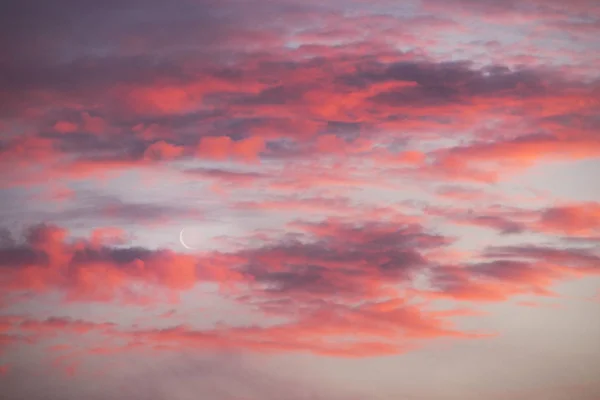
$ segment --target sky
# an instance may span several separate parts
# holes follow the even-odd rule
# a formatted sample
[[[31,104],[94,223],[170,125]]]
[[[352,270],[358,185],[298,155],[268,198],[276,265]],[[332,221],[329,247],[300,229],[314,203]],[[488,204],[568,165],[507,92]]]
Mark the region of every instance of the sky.
[[[214,400],[599,400],[600,396],[600,199],[600,95],[600,4],[595,0],[404,0],[103,0],[7,0],[0,5],[0,385],[5,400],[183,400],[203,398]]]

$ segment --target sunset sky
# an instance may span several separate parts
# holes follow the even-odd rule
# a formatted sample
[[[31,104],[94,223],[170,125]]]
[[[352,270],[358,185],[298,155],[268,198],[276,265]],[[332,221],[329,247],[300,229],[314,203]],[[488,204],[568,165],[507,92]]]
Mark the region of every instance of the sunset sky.
[[[600,46],[600,1],[594,0],[6,0],[0,8],[0,398],[12,400],[596,400],[600,398]]]

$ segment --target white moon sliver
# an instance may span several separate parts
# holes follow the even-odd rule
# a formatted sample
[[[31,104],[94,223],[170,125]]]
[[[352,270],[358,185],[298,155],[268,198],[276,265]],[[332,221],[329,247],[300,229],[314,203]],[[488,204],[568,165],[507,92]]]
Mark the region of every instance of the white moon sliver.
[[[192,250],[194,248],[189,246],[184,242],[184,236],[183,236],[185,228],[184,228],[180,231],[179,240],[180,238],[180,242],[184,248]]]

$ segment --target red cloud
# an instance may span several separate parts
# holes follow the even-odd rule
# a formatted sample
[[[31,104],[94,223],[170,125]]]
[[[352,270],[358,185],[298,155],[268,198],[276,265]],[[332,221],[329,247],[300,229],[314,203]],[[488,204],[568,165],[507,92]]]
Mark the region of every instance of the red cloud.
[[[442,216],[457,224],[472,225],[491,228],[505,234],[518,233],[528,231],[550,235],[568,235],[572,238],[593,238],[598,235],[600,227],[600,205],[594,201],[585,203],[570,203],[534,210],[504,207],[478,209],[475,207],[468,209],[428,207],[427,211],[429,215]]]
[[[35,136],[27,135],[18,137],[4,143],[4,147],[0,153],[0,165],[5,171],[8,165],[21,168],[31,166],[31,164],[46,162],[56,159],[57,153],[54,148],[52,140]]]
[[[0,282],[4,291],[57,289],[65,291],[71,301],[140,301],[130,287],[141,284],[168,289],[179,293],[192,287],[196,282],[243,283],[244,291],[236,300],[279,317],[285,317],[285,321],[266,326],[231,326],[220,324],[214,328],[201,329],[184,326],[162,329],[124,329],[112,323],[86,321],[55,317],[44,320],[25,318],[4,319],[2,341],[11,346],[21,340],[41,340],[60,333],[82,334],[94,332],[126,342],[121,349],[143,346],[158,348],[242,349],[261,352],[303,352],[342,357],[361,357],[397,354],[413,349],[423,340],[445,337],[458,338],[489,337],[488,333],[464,332],[454,327],[450,317],[476,315],[472,310],[431,311],[426,304],[414,304],[412,298],[482,301],[503,301],[520,294],[552,295],[551,286],[556,281],[597,273],[598,256],[587,251],[528,247],[494,248],[484,255],[491,260],[452,268],[437,266],[426,258],[427,250],[445,248],[452,241],[430,233],[413,221],[347,223],[330,219],[320,223],[296,223],[293,227],[303,232],[298,236],[284,237],[259,246],[226,253],[215,252],[197,256],[132,248],[119,249],[111,247],[107,238],[123,236],[121,231],[102,230],[94,233],[91,240],[68,241],[68,231],[54,226],[36,226],[28,235],[26,245],[2,250],[3,267],[10,266]],[[399,289],[398,285],[409,285],[414,273],[428,272],[430,279],[430,289]],[[96,345],[91,353],[104,355],[109,347]],[[7,334],[15,329],[23,338]]]
[[[202,136],[197,143],[178,137],[171,127],[154,132],[151,136],[137,129],[124,128],[137,139],[123,142],[118,135],[103,133],[109,123],[100,113],[79,112],[81,135],[88,131],[106,138],[109,151],[94,156],[92,146],[78,134],[45,140],[47,159],[35,156],[36,161],[61,161],[33,183],[57,176],[79,178],[141,166],[149,166],[155,161],[195,155],[208,160],[236,159],[246,161],[255,161],[266,155],[291,156],[265,144],[266,138],[292,139],[306,148],[306,140],[318,135],[311,148],[294,154],[301,158],[338,154],[346,158],[358,154],[373,158],[377,165],[389,167],[395,164],[415,167],[402,170],[407,176],[492,182],[538,161],[540,157],[576,159],[594,157],[600,150],[589,128],[575,124],[567,129],[545,120],[554,115],[580,113],[587,116],[597,100],[596,88],[587,89],[581,82],[564,80],[556,71],[516,70],[495,66],[477,69],[467,62],[439,63],[401,54],[383,57],[379,64],[364,64],[358,56],[349,57],[335,51],[327,56],[330,63],[308,62],[289,53],[295,68],[284,68],[278,55],[271,55],[278,61],[264,62],[269,58],[250,58],[247,63],[229,70],[213,66],[186,64],[186,68],[198,72],[187,83],[155,84],[170,81],[167,77],[158,77],[131,94],[140,108],[149,107],[149,113],[170,114],[194,110],[202,101],[217,104],[223,113],[205,118],[207,132],[221,131],[226,118],[242,121],[220,136]],[[489,119],[517,120],[506,113],[498,114],[502,109],[509,109],[520,115],[519,121],[543,127],[554,134],[479,142],[438,150],[429,155],[417,150],[402,151],[396,156],[381,156],[387,152],[373,150],[391,129],[407,139],[416,133],[442,137],[448,132],[480,132]],[[327,130],[328,124],[341,123],[360,125],[360,137],[349,141]],[[273,76],[276,82],[286,81],[285,85],[268,83],[259,76]],[[436,118],[423,119],[422,113],[435,114]],[[106,96],[124,97],[108,89]],[[246,136],[240,140],[231,139],[241,134]],[[31,176],[22,182],[33,182]],[[72,157],[83,152],[83,157]]]
[[[199,280],[216,281],[223,279],[223,283],[228,285],[243,278],[237,273],[227,269],[221,270],[211,265],[199,266],[198,261],[194,256],[176,253],[169,251],[151,251],[140,249],[119,250],[109,247],[107,239],[122,232],[95,231],[91,241],[82,240],[71,242],[67,241],[68,231],[57,227],[41,225],[33,228],[28,236],[26,246],[17,250],[5,249],[3,264],[15,268],[5,269],[0,284],[5,292],[26,290],[33,291],[64,290],[70,300],[112,301],[116,300],[135,301],[145,301],[145,293],[137,293],[130,288],[133,283],[144,283],[152,287],[178,291],[192,288]]]
[[[230,137],[223,136],[219,137],[203,137],[200,141],[198,148],[198,155],[208,159],[225,160],[231,158],[236,158],[248,161],[257,161],[260,153],[264,148],[265,144],[262,138],[258,137],[251,137],[237,141],[233,141]]]
[[[185,151],[184,147],[171,144],[165,141],[161,140],[150,145],[144,152],[144,158],[151,160],[169,160],[177,158],[181,156]]]
[[[543,232],[556,233],[560,233],[570,235],[587,235],[591,236],[600,233],[600,203],[592,202],[587,203],[575,204],[548,208],[542,212],[539,221],[535,224],[535,228]]]
[[[583,159],[597,157],[600,153],[600,143],[592,137],[575,137],[563,139],[549,136],[538,137],[537,136],[518,138],[511,141],[498,142],[489,144],[476,144],[469,146],[454,148],[444,152],[438,158],[440,168],[466,168],[470,164],[485,165],[491,163],[503,163],[504,172],[512,172],[510,168],[520,168],[534,164],[544,158],[561,159]]]
[[[270,352],[311,352],[319,354],[352,357],[359,357],[396,354],[410,350],[415,344],[410,340],[447,336],[461,338],[481,337],[479,334],[464,333],[454,330],[449,322],[437,318],[434,313],[422,312],[413,307],[400,304],[384,309],[378,309],[376,302],[354,310],[344,307],[318,310],[301,318],[298,322],[289,323],[267,327],[235,328],[222,327],[220,330],[196,331],[183,327],[151,331],[136,331],[128,333],[139,339],[153,340],[159,343],[170,343],[181,346],[220,347],[242,347],[252,350]],[[356,338],[345,343],[334,339],[344,337]],[[404,340],[399,344],[392,343],[400,338]]]
[[[103,334],[105,338],[125,340],[127,344],[115,348],[93,347],[85,354],[108,354],[112,352],[142,346],[149,348],[158,347],[169,349],[185,348],[220,349],[234,348],[262,352],[303,352],[342,357],[367,357],[396,354],[411,350],[419,339],[429,339],[438,337],[473,338],[488,336],[475,333],[463,333],[454,329],[451,323],[442,318],[456,314],[451,312],[442,313],[420,311],[416,307],[403,304],[370,303],[359,309],[355,309],[332,305],[306,314],[297,321],[264,327],[235,327],[221,326],[216,329],[198,330],[182,326],[164,329],[136,330],[118,328],[115,324],[55,318],[40,321],[28,319],[13,327],[37,341],[54,335],[67,333],[86,334],[92,332]],[[77,352],[60,356],[56,361],[71,360]],[[61,346],[55,350],[70,350],[70,347]]]
[[[145,87],[137,88],[129,92],[128,99],[130,107],[137,111],[155,113],[164,113],[169,114],[174,113],[178,113],[192,110],[198,103],[199,95],[194,96],[190,93],[189,88],[172,86]]]
[[[68,242],[66,230],[50,226],[38,226],[31,230],[25,247],[3,251],[5,262],[12,267],[1,282],[4,291],[60,289],[66,292],[68,299],[76,301],[133,301],[135,294],[130,291],[131,284],[154,285],[179,292],[190,288],[198,281],[214,281],[233,284],[240,282],[249,284],[250,303],[260,308],[262,303],[280,299],[290,299],[300,306],[298,319],[270,327],[221,327],[201,331],[189,328],[123,332],[114,325],[59,318],[40,320],[6,321],[32,338],[39,338],[59,332],[83,333],[96,331],[132,340],[143,340],[155,345],[196,346],[207,348],[238,347],[259,351],[311,352],[319,354],[357,357],[399,353],[411,348],[413,340],[446,336],[462,338],[479,336],[456,330],[444,316],[399,301],[383,303],[378,299],[398,296],[398,291],[392,287],[395,281],[409,279],[411,271],[417,270],[428,263],[418,250],[446,245],[443,238],[428,234],[416,225],[404,225],[398,222],[352,225],[332,220],[321,224],[295,224],[313,238],[311,243],[281,242],[254,249],[246,249],[231,253],[209,253],[202,258],[165,251],[110,248],[105,239],[107,231],[96,231],[91,242],[83,240]],[[350,302],[370,300],[362,306],[337,305],[337,298]],[[354,337],[351,342],[340,342],[335,338]],[[402,344],[393,343],[401,338]]]
[[[59,121],[55,123],[54,128],[57,132],[62,133],[71,133],[76,131],[78,127],[77,125],[71,122],[67,121]]]

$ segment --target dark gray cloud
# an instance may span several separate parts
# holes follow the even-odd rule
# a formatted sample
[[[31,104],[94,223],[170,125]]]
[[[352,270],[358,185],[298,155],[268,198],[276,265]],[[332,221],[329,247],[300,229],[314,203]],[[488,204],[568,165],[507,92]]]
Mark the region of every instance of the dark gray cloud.
[[[107,224],[143,224],[182,218],[187,219],[203,219],[206,215],[204,210],[197,207],[157,202],[125,201],[116,196],[81,189],[72,200],[65,200],[69,206],[49,209],[39,202],[29,196],[24,196],[14,190],[6,191],[6,198],[11,202],[7,202],[1,213],[6,220],[24,219],[30,222],[40,222],[53,223],[61,225],[80,224],[94,224],[102,222],[103,227]],[[17,226],[11,226],[13,231]]]
[[[48,262],[48,258],[45,253],[31,249],[25,246],[13,246],[15,247],[2,246],[0,249],[0,266],[5,267],[10,267],[34,265],[44,265]]]
[[[264,172],[251,172],[237,171],[215,168],[205,168],[200,167],[183,171],[187,174],[199,176],[208,178],[218,180],[224,183],[231,183],[253,181],[260,179],[267,178],[271,175]]]
[[[499,216],[485,215],[476,216],[471,219],[471,222],[476,225],[492,228],[498,230],[502,234],[508,235],[509,234],[515,234],[524,232],[527,229],[525,224],[519,222],[513,221],[508,218],[503,217]]]
[[[511,259],[518,258],[528,260],[538,260],[544,262],[557,263],[583,269],[594,269],[600,272],[600,254],[598,254],[598,249],[572,248],[563,248],[546,246],[525,245],[521,246],[496,246],[488,248],[484,253],[487,256],[493,258],[507,258]]]
[[[171,45],[174,38],[181,39],[188,33],[200,30],[205,34],[196,38],[198,42],[210,43],[223,28],[219,24],[226,21],[219,19],[216,6],[220,3],[209,0],[194,1],[182,0],[171,2],[156,0],[145,1],[135,0],[97,2],[89,0],[59,0],[52,3],[36,0],[9,0],[2,3],[1,23],[2,29],[2,47],[14,49],[12,62],[50,60],[57,61],[71,59],[74,51],[95,51],[100,52],[114,49],[123,44],[119,40],[141,36],[157,47],[166,38]]]
[[[54,243],[59,243],[62,239],[57,238],[56,234],[62,234],[54,225],[42,223],[31,227],[26,231],[23,240],[19,241],[15,240],[11,242],[0,245],[0,266],[12,268],[16,268],[37,265],[47,265],[51,258],[44,246]],[[119,265],[124,265],[132,262],[137,259],[145,261],[160,255],[161,250],[150,250],[139,247],[94,247],[84,246],[73,250],[67,263],[84,264],[98,262],[107,262]]]
[[[476,276],[482,276],[499,279],[508,280],[512,280],[516,279],[520,276],[527,276],[529,272],[534,270],[530,263],[511,260],[499,260],[476,264],[470,267],[470,271]]]
[[[196,208],[178,205],[162,204],[154,202],[150,203],[132,202],[126,202],[110,196],[96,196],[98,197],[88,199],[85,206],[72,207],[64,211],[47,214],[46,218],[50,218],[54,221],[62,223],[85,220],[97,220],[101,219],[123,223],[138,223],[153,222],[169,219],[200,217],[202,216],[202,211]]]
[[[467,102],[476,97],[491,97],[495,98],[509,96],[530,97],[545,96],[549,90],[544,83],[545,79],[551,78],[557,83],[561,82],[559,78],[542,71],[530,69],[523,69],[511,70],[504,66],[494,65],[477,69],[468,61],[450,62],[415,62],[411,61],[382,66],[370,71],[366,70],[354,75],[342,77],[342,82],[355,86],[363,88],[375,83],[388,82],[412,82],[417,85],[392,90],[380,93],[372,97],[373,102],[395,106],[402,105],[416,107],[441,106],[453,103],[457,104]]]
[[[169,1],[155,0],[146,1],[134,0],[97,2],[93,1],[58,0],[51,4],[40,0],[7,0],[0,7],[0,85],[2,89],[3,113],[13,113],[26,105],[43,104],[44,98],[39,96],[42,91],[53,91],[57,97],[82,98],[96,97],[98,101],[100,94],[123,85],[147,85],[157,83],[184,83],[194,79],[202,67],[212,68],[223,61],[231,61],[233,48],[240,50],[261,38],[251,32],[263,31],[264,40],[268,40],[269,32],[264,25],[257,29],[258,7],[242,2],[205,0],[196,1],[184,0]],[[222,79],[237,79],[230,68],[221,71],[216,68]],[[186,68],[190,64],[195,65],[193,70]]]
[[[317,226],[325,230],[328,234],[289,239],[252,250],[243,250],[239,254],[247,264],[241,268],[258,282],[266,285],[267,290],[282,294],[301,293],[325,296],[354,295],[370,290],[366,282],[370,280],[379,281],[402,282],[411,278],[414,272],[429,265],[429,261],[423,256],[422,251],[431,248],[442,247],[448,244],[447,239],[437,235],[428,233],[415,226],[409,227],[391,224],[374,224],[354,225],[331,223],[323,223]]]

